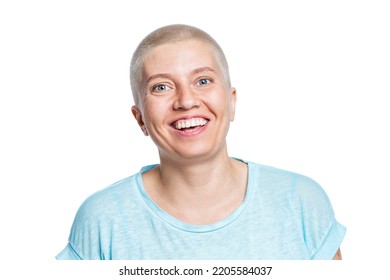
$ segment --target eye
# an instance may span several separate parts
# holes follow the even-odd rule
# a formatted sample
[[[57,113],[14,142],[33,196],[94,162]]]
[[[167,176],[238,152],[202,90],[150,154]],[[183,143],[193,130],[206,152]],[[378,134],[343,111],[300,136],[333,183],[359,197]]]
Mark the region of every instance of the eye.
[[[205,86],[211,83],[211,80],[209,79],[204,78],[200,79],[197,83],[197,85],[201,86]]]
[[[168,86],[163,84],[159,84],[155,86],[152,89],[153,92],[161,92],[169,90],[171,88]]]

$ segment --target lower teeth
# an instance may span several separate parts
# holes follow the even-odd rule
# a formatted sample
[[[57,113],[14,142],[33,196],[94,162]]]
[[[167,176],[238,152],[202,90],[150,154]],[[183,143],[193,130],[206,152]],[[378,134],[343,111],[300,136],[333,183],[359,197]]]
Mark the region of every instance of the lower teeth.
[[[195,126],[193,127],[181,128],[180,130],[184,131],[189,130],[196,129],[194,128],[200,127],[202,126]]]

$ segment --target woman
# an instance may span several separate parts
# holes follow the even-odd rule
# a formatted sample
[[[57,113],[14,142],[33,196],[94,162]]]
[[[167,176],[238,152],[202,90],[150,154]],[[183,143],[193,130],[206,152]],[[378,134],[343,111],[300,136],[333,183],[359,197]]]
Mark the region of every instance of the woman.
[[[235,116],[236,89],[231,87],[227,61],[219,45],[204,31],[185,25],[169,25],[156,30],[147,36],[140,44],[133,55],[130,74],[132,90],[135,104],[132,108],[133,115],[144,134],[151,137],[159,150],[160,164],[143,167],[140,172],[117,183],[89,197],[79,209],[72,227],[68,245],[56,258],[61,259],[333,259],[341,259],[340,246],[346,229],[336,221],[329,200],[319,185],[305,176],[229,157],[226,141],[229,125]]]

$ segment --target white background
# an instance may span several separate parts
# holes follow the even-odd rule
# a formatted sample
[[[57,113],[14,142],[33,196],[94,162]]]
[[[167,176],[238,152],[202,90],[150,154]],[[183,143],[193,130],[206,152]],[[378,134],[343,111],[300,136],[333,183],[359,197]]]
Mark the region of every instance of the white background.
[[[158,162],[156,150],[150,139],[143,136],[131,114],[132,100],[128,77],[130,57],[140,40],[151,31],[166,24],[179,23],[194,25],[208,32],[220,43],[229,61],[232,81],[238,92],[237,112],[228,137],[230,154],[236,157],[301,173],[318,181],[330,197],[338,220],[347,227],[347,234],[341,248],[346,264],[374,260],[379,263],[388,258],[390,233],[388,214],[390,210],[387,190],[390,186],[389,110],[390,78],[390,8],[384,1],[173,1],[3,1],[0,5],[0,135],[1,236],[3,261],[26,260],[50,263],[66,244],[73,218],[82,201],[92,193],[136,172],[144,165]]]

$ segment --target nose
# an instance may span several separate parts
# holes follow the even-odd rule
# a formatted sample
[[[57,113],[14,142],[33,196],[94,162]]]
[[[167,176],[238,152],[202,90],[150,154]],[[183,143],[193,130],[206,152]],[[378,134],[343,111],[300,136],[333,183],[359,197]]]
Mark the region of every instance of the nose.
[[[190,88],[192,87],[180,87],[179,89],[178,87],[176,94],[176,98],[172,107],[176,110],[188,110],[200,106],[200,102],[199,98],[195,92]]]

